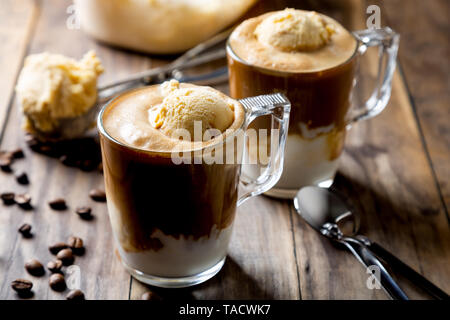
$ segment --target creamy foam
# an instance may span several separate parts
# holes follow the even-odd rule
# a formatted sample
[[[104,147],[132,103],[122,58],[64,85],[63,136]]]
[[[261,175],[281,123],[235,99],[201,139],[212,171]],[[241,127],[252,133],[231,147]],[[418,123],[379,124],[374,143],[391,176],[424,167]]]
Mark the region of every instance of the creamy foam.
[[[241,104],[237,101],[210,87],[203,87],[190,84],[182,84],[173,81],[132,91],[119,97],[108,106],[103,115],[103,124],[107,133],[115,139],[127,145],[144,150],[159,152],[171,152],[179,150],[192,150],[211,145],[224,139],[240,128],[244,121],[245,112]],[[211,128],[217,128],[222,134],[212,139],[205,141],[188,141],[179,139],[172,133],[177,129],[185,129],[192,134],[192,124],[194,120],[202,123],[202,134],[205,130],[204,126]],[[191,140],[195,139],[191,135]]]
[[[334,19],[318,13],[300,10],[287,9],[283,11],[271,12],[245,21],[236,28],[230,37],[231,48],[238,57],[248,63],[260,67],[282,71],[295,72],[314,72],[328,69],[343,63],[352,57],[356,48],[356,39]]]

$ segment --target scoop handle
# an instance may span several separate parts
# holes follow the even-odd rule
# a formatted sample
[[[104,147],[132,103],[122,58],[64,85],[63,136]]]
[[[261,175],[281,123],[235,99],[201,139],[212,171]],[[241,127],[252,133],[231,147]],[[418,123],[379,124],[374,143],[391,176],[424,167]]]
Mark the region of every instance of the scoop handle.
[[[441,300],[450,300],[450,296],[423,276],[410,267],[402,261],[380,245],[374,242],[372,242],[365,237],[359,236],[358,235],[358,239],[362,241],[371,251],[383,260],[390,266],[400,274],[404,276],[408,279],[413,283],[425,291],[433,297],[433,298]]]
[[[372,269],[377,271],[374,275],[375,281],[381,285],[386,292],[392,299],[397,300],[410,300],[404,292],[395,281],[377,257],[373,254],[371,250],[360,241],[356,239],[349,237],[342,237],[339,241],[347,247],[353,254],[367,269],[368,273],[372,274]]]

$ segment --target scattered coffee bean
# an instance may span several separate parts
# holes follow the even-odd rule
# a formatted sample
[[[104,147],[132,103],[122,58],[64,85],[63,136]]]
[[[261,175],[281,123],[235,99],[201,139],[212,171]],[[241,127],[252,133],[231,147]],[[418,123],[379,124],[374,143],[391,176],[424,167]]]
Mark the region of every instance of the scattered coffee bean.
[[[16,291],[19,295],[19,296],[23,297],[31,295],[31,290],[33,286],[33,284],[31,281],[24,279],[15,279],[11,284],[12,289]]]
[[[10,166],[12,163],[12,157],[9,155],[2,153],[4,154],[0,154],[0,166]]]
[[[21,194],[15,195],[14,201],[23,209],[28,210],[32,208],[31,203],[31,197],[30,195],[25,193],[26,194]]]
[[[11,152],[12,157],[15,159],[20,159],[25,157],[25,156],[22,149],[20,148],[18,148],[12,151]]]
[[[65,200],[62,198],[58,198],[48,202],[49,206],[54,210],[58,210],[59,211],[67,209],[67,206]]]
[[[83,255],[85,250],[85,249],[83,245],[83,241],[81,238],[72,236],[68,240],[68,244],[74,254],[79,255]]]
[[[58,254],[55,256],[60,260],[61,260],[64,266],[68,266],[72,264],[73,264],[75,258],[74,257],[72,250],[69,248],[59,251]]]
[[[84,294],[81,290],[77,289],[73,290],[72,290],[66,295],[66,299],[69,300],[85,300],[85,298]]]
[[[58,260],[51,261],[47,263],[47,267],[50,272],[53,273],[60,273],[62,268],[63,264],[61,260],[57,259]]]
[[[153,292],[149,291],[146,292],[141,295],[141,300],[151,300],[158,301],[162,300],[160,296],[159,296]]]
[[[15,194],[10,192],[4,192],[6,193],[2,193],[0,196],[3,202],[3,204],[7,205],[11,205],[15,203]]]
[[[66,243],[60,242],[59,242],[49,247],[49,251],[53,254],[55,255],[59,253],[61,250],[69,248],[69,247]]]
[[[99,189],[92,189],[89,194],[89,195],[92,199],[93,200],[99,202],[106,202],[106,195],[104,191]]]
[[[23,173],[17,175],[16,178],[16,179],[18,183],[23,185],[27,185],[29,184],[29,180],[27,175],[24,171]]]
[[[31,260],[25,263],[25,268],[28,272],[29,273],[34,276],[41,276],[45,274],[45,270],[43,266],[38,260],[34,259]]]
[[[0,156],[0,169],[3,171],[8,173],[12,172],[11,166],[12,162],[12,158],[10,155],[2,154]]]
[[[91,220],[93,217],[91,213],[92,211],[90,207],[86,207],[82,206],[84,207],[79,207],[76,209],[76,213],[80,216],[81,219],[87,220]]]
[[[51,153],[52,149],[50,145],[42,144],[41,146],[40,144],[39,150],[40,152],[45,153]]]
[[[51,288],[52,289],[59,292],[64,291],[66,288],[66,283],[63,275],[59,273],[55,273],[51,275],[49,279],[49,285]]]
[[[0,150],[0,159],[5,159],[11,161],[13,161],[14,157],[12,152],[8,151],[6,151],[2,150],[1,152]]]
[[[66,155],[62,155],[59,159],[60,161],[63,165],[71,167],[75,166],[75,162],[70,156]]]
[[[8,173],[12,173],[12,170],[10,166],[6,166],[0,165],[0,168],[3,172]]]
[[[37,138],[30,134],[26,134],[25,137],[25,141],[30,148],[31,149],[34,151],[38,151],[39,147],[41,144],[39,140]]]
[[[32,228],[30,224],[25,223],[18,229],[19,233],[21,233],[24,238],[28,238],[32,237],[31,230]]]
[[[80,169],[87,172],[94,170],[96,167],[96,165],[93,160],[89,159],[84,159],[86,160],[82,160],[80,165]]]

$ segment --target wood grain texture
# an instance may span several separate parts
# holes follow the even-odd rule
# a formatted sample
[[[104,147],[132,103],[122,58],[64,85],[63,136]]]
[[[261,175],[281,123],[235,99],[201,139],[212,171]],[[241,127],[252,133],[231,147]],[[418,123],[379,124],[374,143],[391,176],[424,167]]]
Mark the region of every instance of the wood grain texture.
[[[424,137],[424,141],[432,163],[434,172],[442,193],[442,197],[446,207],[447,217],[450,206],[450,132],[448,124],[450,117],[450,82],[449,78],[450,70],[450,44],[449,40],[450,28],[449,16],[450,12],[450,2],[445,0],[421,1],[417,0],[409,1],[406,6],[398,0],[380,2],[386,21],[390,25],[402,35],[401,48],[399,54],[399,59],[409,94],[419,121],[421,132]],[[403,10],[395,10],[401,6]]]
[[[0,6],[0,43],[3,43],[0,47],[0,69],[2,72],[2,77],[0,77],[0,125],[3,125],[12,100],[13,90],[18,72],[20,66],[27,48],[28,43],[34,31],[34,27],[37,21],[39,11],[35,1],[23,0],[4,0]]]
[[[24,134],[20,128],[21,118],[18,104],[14,104],[8,119],[5,134],[1,142],[1,150],[7,150],[21,146],[26,152],[27,158],[16,162],[13,167],[16,172],[23,170],[28,173],[31,183],[29,187],[22,187],[17,184],[12,174],[0,173],[1,191],[30,192],[34,210],[25,212],[15,206],[2,209],[1,219],[0,274],[0,296],[9,299],[17,297],[10,288],[10,282],[16,278],[23,277],[33,279],[35,299],[62,299],[65,295],[51,291],[47,283],[48,275],[38,279],[27,275],[23,266],[24,262],[35,257],[45,264],[52,258],[47,247],[57,241],[66,241],[71,234],[81,237],[86,245],[86,255],[75,260],[81,271],[81,289],[85,292],[87,299],[128,299],[131,278],[124,270],[114,254],[111,230],[105,204],[93,202],[88,195],[89,190],[96,187],[103,188],[103,176],[96,172],[86,173],[79,170],[65,167],[58,160],[31,152],[24,143]],[[40,14],[34,35],[29,44],[29,54],[45,51],[64,54],[78,59],[88,50],[94,48],[102,60],[107,70],[100,81],[108,81],[129,73],[147,68],[150,64],[147,58],[139,55],[111,49],[98,44],[85,36],[80,30],[70,30],[65,27],[67,18],[66,9],[72,1],[38,1]],[[91,205],[95,219],[89,222],[83,221],[74,213],[75,207],[81,205]],[[70,208],[62,212],[52,211],[46,202],[58,197],[65,197]],[[16,229],[24,222],[28,222],[32,225],[35,236],[31,239],[23,239]]]
[[[381,244],[448,292],[450,288],[450,275],[447,265],[450,260],[449,229],[444,209],[439,200],[439,193],[423,147],[406,88],[398,72],[395,73],[391,99],[386,110],[377,118],[356,124],[349,132],[335,185],[355,207],[361,216],[362,233]],[[384,292],[366,289],[367,274],[361,266],[358,270],[351,255],[340,253],[328,242],[316,234],[299,219],[294,219],[294,232],[299,260],[302,298],[307,299],[328,298],[335,299],[386,299]],[[348,20],[341,20],[350,30],[365,28],[363,18],[366,6],[359,1],[348,1],[355,17]],[[370,51],[361,66],[362,71],[368,73],[369,78],[373,78],[377,57]],[[414,288],[400,277],[399,281],[411,298],[428,298],[421,291]],[[369,93],[368,87],[363,85],[361,89]]]

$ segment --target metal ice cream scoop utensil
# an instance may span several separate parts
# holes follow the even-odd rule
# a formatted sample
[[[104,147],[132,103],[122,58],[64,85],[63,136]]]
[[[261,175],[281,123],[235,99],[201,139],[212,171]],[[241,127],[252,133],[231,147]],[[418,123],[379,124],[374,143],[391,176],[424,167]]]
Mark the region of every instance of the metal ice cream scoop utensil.
[[[226,67],[220,68],[211,72],[204,74],[192,76],[186,76],[181,72],[184,70],[226,57],[225,47],[221,45],[228,37],[232,30],[231,28],[222,32],[189,50],[169,64],[131,75],[125,78],[102,86],[97,88],[98,96],[96,104],[87,112],[79,116],[60,119],[58,128],[50,133],[41,131],[35,127],[30,118],[30,124],[33,129],[34,135],[43,140],[58,140],[71,139],[79,137],[94,126],[96,117],[101,106],[106,102],[115,96],[130,89],[152,84],[160,83],[168,79],[174,78],[182,82],[192,82],[200,84],[212,84],[225,81],[227,78],[227,71]]]
[[[334,193],[327,189],[313,186],[301,188],[294,199],[294,205],[297,211],[309,225],[326,237],[343,245],[367,268],[374,266],[381,272],[379,278],[375,277],[377,282],[381,285],[390,297],[394,299],[408,300],[408,297],[393,279],[382,263],[379,258],[383,260],[389,266],[394,269],[407,278],[413,283],[427,292],[436,299],[449,299],[450,297],[443,291],[392,254],[378,244],[361,235],[355,235],[359,228],[359,219],[350,209],[346,202]]]

